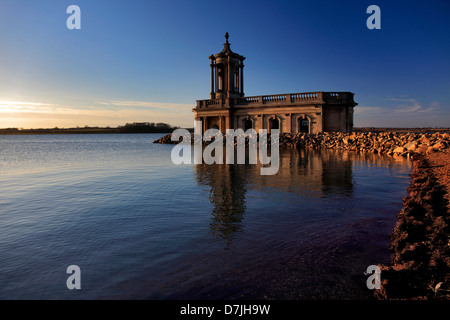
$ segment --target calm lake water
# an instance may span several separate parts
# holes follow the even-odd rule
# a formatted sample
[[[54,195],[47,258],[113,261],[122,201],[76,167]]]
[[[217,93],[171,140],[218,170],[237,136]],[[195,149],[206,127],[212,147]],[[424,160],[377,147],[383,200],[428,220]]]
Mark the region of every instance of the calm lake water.
[[[364,273],[369,265],[390,262],[389,240],[410,181],[411,163],[405,159],[334,151],[293,150],[282,151],[280,155],[280,170],[276,176],[260,176],[260,165],[173,165],[170,156],[173,145],[152,144],[161,134],[44,135],[0,136],[0,299],[368,299],[372,293],[367,287]],[[78,265],[81,270],[81,290],[69,290],[66,285],[68,265]]]

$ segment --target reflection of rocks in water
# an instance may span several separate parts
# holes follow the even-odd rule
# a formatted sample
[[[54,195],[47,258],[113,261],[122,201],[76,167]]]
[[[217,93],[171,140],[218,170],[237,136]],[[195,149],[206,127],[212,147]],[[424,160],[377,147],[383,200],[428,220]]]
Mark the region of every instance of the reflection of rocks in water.
[[[212,221],[210,225],[211,230],[214,236],[224,238],[230,245],[234,234],[242,228],[241,222],[246,209],[245,206],[246,180],[245,176],[246,168],[250,165],[216,165],[218,164],[211,165],[204,164],[195,166],[199,183],[210,186],[210,201],[213,206],[212,213]]]
[[[278,174],[274,176],[263,176],[255,178],[258,182],[255,188],[272,187],[286,192],[295,193],[303,196],[306,192],[310,195],[314,195],[318,198],[332,194],[336,194],[340,196],[351,196],[353,189],[353,175],[352,171],[353,161],[352,157],[346,152],[330,150],[317,150],[306,148],[298,149],[283,149],[280,153],[280,166]]]

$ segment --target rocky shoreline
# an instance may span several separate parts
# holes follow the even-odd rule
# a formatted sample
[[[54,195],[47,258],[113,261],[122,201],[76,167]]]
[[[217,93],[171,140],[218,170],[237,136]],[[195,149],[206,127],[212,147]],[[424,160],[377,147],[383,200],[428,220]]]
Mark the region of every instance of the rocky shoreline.
[[[409,157],[413,162],[413,171],[411,175],[411,183],[408,189],[408,196],[403,199],[403,208],[398,216],[398,221],[391,237],[392,260],[390,265],[380,265],[381,273],[381,288],[373,291],[376,299],[450,300],[450,148],[450,133],[358,132],[349,133],[291,134],[280,134],[279,142],[281,147],[293,148],[336,149],[404,157]],[[154,142],[177,144],[171,140],[170,134]],[[190,141],[193,142],[193,134]],[[270,135],[267,142],[270,143]]]
[[[448,198],[449,192],[449,184],[442,185],[436,177],[435,168],[437,164],[431,165],[432,159],[425,155],[419,155],[414,160],[413,165],[412,180],[408,190],[408,196],[403,199],[403,208],[398,217],[398,221],[392,236],[391,250],[393,254],[391,265],[387,266],[380,266],[381,272],[381,288],[375,291],[375,297],[379,299],[385,299],[446,300],[450,299],[450,214]],[[437,165],[439,168],[446,167],[447,177],[450,170],[450,153],[446,152],[442,158],[446,161]]]
[[[412,156],[415,154],[428,154],[440,151],[444,151],[450,147],[450,133],[410,133],[388,132],[355,132],[351,133],[333,132],[325,133],[314,134],[296,133],[298,134],[280,133],[279,138],[280,147],[298,148],[301,147],[315,148],[338,149],[361,152],[368,152],[378,154],[382,154],[404,156]],[[153,142],[155,143],[172,144],[177,144],[179,141],[171,141],[171,134],[168,134]],[[223,138],[224,144],[227,139],[224,133]],[[191,133],[191,143],[195,142]],[[270,143],[270,134],[266,142]]]

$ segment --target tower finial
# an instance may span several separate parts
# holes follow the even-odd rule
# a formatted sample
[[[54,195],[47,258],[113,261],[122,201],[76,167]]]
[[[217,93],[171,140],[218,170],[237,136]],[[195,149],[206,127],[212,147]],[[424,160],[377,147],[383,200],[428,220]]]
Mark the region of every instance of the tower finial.
[[[227,31],[225,34],[226,43],[228,43],[228,41],[229,35]]]

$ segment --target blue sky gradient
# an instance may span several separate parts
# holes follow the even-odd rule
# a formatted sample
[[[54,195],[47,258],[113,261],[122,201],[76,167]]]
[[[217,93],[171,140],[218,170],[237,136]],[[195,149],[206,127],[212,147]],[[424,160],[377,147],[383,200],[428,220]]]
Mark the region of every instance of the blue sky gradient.
[[[355,126],[396,127],[450,127],[450,1],[246,1],[232,1],[64,0],[1,0],[0,7],[0,127],[66,127],[92,125],[115,126],[136,121],[163,122],[192,128],[195,100],[209,98],[210,82],[209,55],[222,51],[225,31],[230,34],[231,50],[245,56],[244,83],[246,96],[316,91],[352,91],[359,105],[355,109]],[[370,30],[366,27],[367,7],[376,3],[381,9],[381,30]],[[81,30],[68,30],[66,8],[73,3],[81,8]]]

